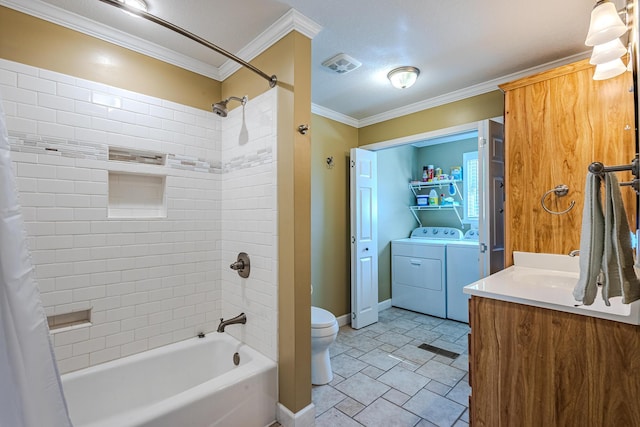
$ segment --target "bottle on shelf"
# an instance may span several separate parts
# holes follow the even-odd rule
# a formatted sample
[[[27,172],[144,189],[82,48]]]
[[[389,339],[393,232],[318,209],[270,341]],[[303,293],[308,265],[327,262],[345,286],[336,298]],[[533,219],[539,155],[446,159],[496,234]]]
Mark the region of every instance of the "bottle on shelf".
[[[427,166],[424,166],[423,169],[422,180],[423,182],[427,182],[428,180],[428,173]]]
[[[428,198],[429,206],[437,206],[438,204],[438,196],[437,192],[433,189],[432,189],[429,194],[429,200]]]

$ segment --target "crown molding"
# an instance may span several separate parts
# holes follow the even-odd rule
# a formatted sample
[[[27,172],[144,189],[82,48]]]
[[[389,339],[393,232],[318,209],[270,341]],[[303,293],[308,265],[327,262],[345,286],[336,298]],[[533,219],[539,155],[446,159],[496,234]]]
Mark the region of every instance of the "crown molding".
[[[356,128],[360,127],[359,126],[359,120],[335,111],[316,104],[312,103],[311,110],[312,113]]]
[[[218,68],[139,38],[135,37],[92,20],[40,1],[28,0],[0,0],[0,4],[10,8],[88,35],[171,64],[219,81],[220,75]]]
[[[237,56],[248,62],[256,57],[289,33],[294,30],[312,39],[322,30],[322,27],[314,21],[292,8],[246,46],[239,51]],[[229,59],[220,66],[219,70],[222,80],[224,80],[241,68],[241,65]]]
[[[358,120],[358,128],[375,124],[417,112],[490,92],[499,89],[498,85],[512,81],[544,71],[563,65],[578,61],[589,57],[590,52],[585,52],[574,55],[533,67],[492,80],[455,91],[439,96],[405,106],[382,113]]]

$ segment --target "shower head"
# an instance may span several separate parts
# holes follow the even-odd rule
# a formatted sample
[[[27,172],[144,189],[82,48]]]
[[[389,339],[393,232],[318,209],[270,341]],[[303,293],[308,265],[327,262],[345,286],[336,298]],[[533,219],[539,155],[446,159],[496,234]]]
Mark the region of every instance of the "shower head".
[[[216,114],[221,117],[226,117],[228,113],[227,106],[228,102],[232,100],[240,101],[243,106],[249,101],[247,95],[241,98],[232,96],[220,102],[212,104],[212,111]]]

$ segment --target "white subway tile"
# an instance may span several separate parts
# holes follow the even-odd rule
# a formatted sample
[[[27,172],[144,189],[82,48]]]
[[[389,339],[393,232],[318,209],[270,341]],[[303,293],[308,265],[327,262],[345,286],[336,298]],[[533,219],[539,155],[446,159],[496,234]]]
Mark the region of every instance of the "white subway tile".
[[[123,331],[125,332],[120,332],[106,337],[106,343],[107,347],[114,347],[133,342],[135,338],[135,335],[133,331]]]
[[[54,342],[56,346],[62,346],[76,343],[88,340],[90,337],[90,331],[88,327],[86,328],[82,328],[61,332],[54,334]]]
[[[92,96],[91,91],[85,88],[81,88],[76,86],[74,81],[72,84],[60,82],[58,82],[56,86],[56,94],[61,97],[87,102],[91,102]]]
[[[38,94],[34,91],[16,87],[8,86],[3,86],[0,88],[3,99],[7,101],[13,101],[19,104],[37,105]]]
[[[108,107],[87,102],[81,101],[76,100],[73,104],[75,108],[67,111],[75,111],[76,113],[90,116],[100,118],[106,118],[108,114]]]
[[[64,111],[58,111],[56,115],[56,120],[58,124],[67,125],[75,127],[86,128],[90,128],[92,124],[92,119],[90,116]]]
[[[18,87],[21,88],[43,93],[52,94],[56,94],[56,83],[50,80],[44,79],[34,76],[27,75],[23,74],[18,74]]]
[[[73,209],[69,208],[42,207],[41,207],[37,207],[37,221],[72,221],[74,218],[73,213]]]
[[[120,97],[109,94],[97,92],[93,91],[91,98],[92,103],[116,109],[122,108],[122,100]]]
[[[144,102],[140,102],[133,99],[127,98],[122,98],[122,109],[124,110],[131,111],[136,113],[145,114],[149,114],[150,108],[148,104]]]
[[[36,245],[31,247],[40,250],[54,249],[73,248],[73,236],[54,236],[44,235],[35,237]]]
[[[17,74],[16,72],[0,68],[0,85],[4,85],[13,87],[17,87]],[[2,86],[0,86],[0,94],[2,91]]]
[[[67,275],[58,277],[56,277],[56,290],[60,290],[77,289],[87,286],[91,286],[91,277],[88,275],[77,275],[71,276],[72,271],[68,271]]]
[[[37,69],[37,75],[41,78],[57,82],[64,83],[72,85],[75,85],[76,81],[74,77],[63,74],[56,72],[44,69]]]
[[[43,136],[61,138],[65,139],[72,140],[74,136],[74,128],[71,126],[57,124],[53,123],[39,122],[37,124],[37,130],[38,134]]]
[[[148,342],[146,338],[141,340],[132,342],[121,346],[121,353],[122,357],[129,355],[138,353],[144,351],[148,349]]]
[[[76,343],[73,344],[73,355],[75,356],[105,349],[105,337],[99,337],[97,338],[89,339],[89,340]]]
[[[58,360],[58,368],[61,374],[67,373],[79,370],[85,368],[89,366],[89,354],[84,354],[79,356]]]
[[[17,116],[23,119],[27,119],[39,121],[52,122],[52,123],[56,121],[56,111],[52,109],[38,106],[34,105],[24,104],[17,104]]]
[[[50,179],[38,179],[37,184],[37,191],[41,193],[64,193],[66,194],[73,193],[74,189],[74,182],[66,180]],[[55,206],[55,202],[51,202],[50,206]],[[55,201],[55,195],[54,198]]]
[[[6,116],[6,122],[7,130],[11,132],[20,132],[29,134],[33,134],[37,133],[38,126],[38,122],[34,120],[25,119],[17,117],[12,117]]]
[[[90,365],[93,366],[102,363],[117,359],[121,357],[120,347],[109,347],[103,350],[92,352],[89,354],[90,358]]]
[[[91,207],[91,196],[87,195],[65,194],[55,194],[55,202],[56,206],[63,207],[72,207],[76,208],[83,207]]]
[[[57,96],[44,93],[37,93],[37,102],[33,102],[33,104],[36,104],[42,107],[50,108],[59,111],[74,111],[74,100],[66,98],[61,98]]]

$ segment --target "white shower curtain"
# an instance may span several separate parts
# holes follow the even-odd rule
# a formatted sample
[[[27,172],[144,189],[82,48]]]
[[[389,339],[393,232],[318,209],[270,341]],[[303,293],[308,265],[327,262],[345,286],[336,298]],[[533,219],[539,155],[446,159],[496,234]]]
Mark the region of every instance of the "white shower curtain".
[[[17,192],[10,157],[10,150],[5,118],[0,98],[0,427],[62,427],[71,426],[50,339],[48,326],[34,277],[32,264],[27,247],[23,221],[17,200]]]

